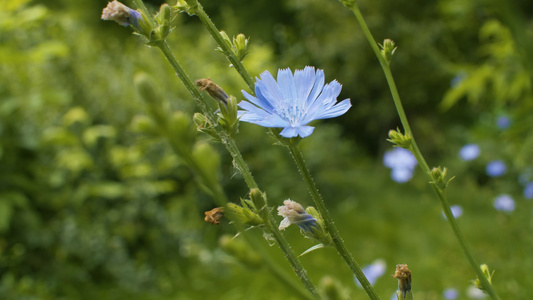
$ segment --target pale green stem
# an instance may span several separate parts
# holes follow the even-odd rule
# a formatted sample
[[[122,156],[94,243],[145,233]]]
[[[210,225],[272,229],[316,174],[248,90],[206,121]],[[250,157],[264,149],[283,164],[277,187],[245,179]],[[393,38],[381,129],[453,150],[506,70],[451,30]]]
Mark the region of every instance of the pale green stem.
[[[430,171],[430,169],[418,147],[414,138],[401,102],[399,94],[389,65],[381,53],[379,48],[370,31],[355,0],[352,5],[347,5],[353,12],[361,28],[371,47],[379,61],[384,73],[390,89],[392,96],[395,105],[406,135],[410,136],[412,140],[410,149],[429,181],[433,181]],[[466,257],[482,283],[485,290],[493,299],[499,299],[499,297],[490,283],[484,275],[478,264],[473,257],[465,239],[460,230],[452,213],[443,189],[439,188],[436,184],[431,184],[432,187],[441,203],[443,210],[450,225]]]
[[[326,229],[331,236],[335,248],[356,277],[359,281],[365,291],[371,299],[379,299],[372,286],[362,271],[360,267],[347,248],[339,233],[339,232],[330,216],[328,211],[316,185],[313,180],[304,160],[303,156],[297,144],[292,144],[288,146],[298,168],[310,193],[316,207],[323,219]]]
[[[266,221],[266,225],[271,233],[295,272],[306,288],[311,294],[313,298],[320,299],[317,288],[311,281],[301,263],[296,255],[277,227],[274,217],[269,213]],[[208,119],[211,124],[216,124],[214,113],[209,110],[205,100],[202,95],[182,68],[165,41],[159,41],[156,45],[163,53],[173,68],[177,75],[182,81]],[[259,188],[234,141],[228,134],[221,130],[216,130],[222,142],[234,160],[235,165],[242,174],[245,181],[250,189]],[[263,207],[267,207],[266,202]]]
[[[225,56],[226,56],[236,70],[241,76],[248,86],[252,92],[254,89],[254,83],[253,79],[249,74],[239,59],[238,59],[233,50],[225,41],[220,32],[204,10],[201,4],[196,0],[185,0],[191,8],[191,11],[198,16],[208,31],[212,36],[223,51]]]

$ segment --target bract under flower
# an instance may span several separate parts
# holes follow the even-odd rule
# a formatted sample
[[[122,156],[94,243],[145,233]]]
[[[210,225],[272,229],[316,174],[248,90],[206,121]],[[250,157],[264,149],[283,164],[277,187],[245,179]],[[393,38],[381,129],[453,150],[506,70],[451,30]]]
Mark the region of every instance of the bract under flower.
[[[337,98],[341,90],[341,85],[336,80],[324,85],[324,71],[319,69],[315,71],[314,67],[307,66],[302,70],[296,70],[293,75],[291,69],[279,69],[277,80],[267,71],[263,72],[256,81],[255,88],[255,97],[246,92],[242,91],[247,100],[238,104],[244,110],[240,112],[240,120],[266,127],[284,128],[279,135],[288,138],[299,136],[303,138],[308,136],[313,132],[314,127],[306,125],[314,120],[332,118],[344,114],[351,106],[350,99],[345,99],[337,104]]]

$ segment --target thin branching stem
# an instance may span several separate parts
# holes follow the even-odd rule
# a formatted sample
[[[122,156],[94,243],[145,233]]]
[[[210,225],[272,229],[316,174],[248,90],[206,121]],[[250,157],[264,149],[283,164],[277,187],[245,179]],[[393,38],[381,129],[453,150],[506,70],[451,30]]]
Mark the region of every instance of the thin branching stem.
[[[348,7],[352,10],[363,32],[380,63],[389,86],[392,96],[395,105],[406,135],[410,136],[412,140],[410,149],[417,160],[426,177],[427,177],[431,183],[433,179],[430,172],[431,171],[418,146],[413,135],[398,92],[389,64],[383,56],[366,23],[356,2],[354,0]],[[442,206],[443,210],[455,236],[459,243],[472,268],[473,268],[486,291],[493,299],[500,299],[493,287],[483,273],[478,264],[473,257],[466,240],[460,230],[450,208],[444,189],[440,188],[435,184],[431,184],[434,191]]]

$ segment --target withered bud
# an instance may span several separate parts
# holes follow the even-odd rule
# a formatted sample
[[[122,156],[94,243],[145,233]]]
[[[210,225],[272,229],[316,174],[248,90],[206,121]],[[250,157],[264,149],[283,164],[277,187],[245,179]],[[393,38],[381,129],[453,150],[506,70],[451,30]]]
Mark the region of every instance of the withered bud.
[[[406,294],[411,291],[411,272],[408,268],[408,265],[404,264],[398,264],[396,267],[395,275],[394,273],[393,277],[398,279],[398,288],[404,298],[405,298]]]
[[[216,84],[209,78],[205,79],[206,78],[202,79],[195,80],[195,84],[199,87],[200,90],[205,90],[210,96],[216,100],[221,102],[224,104],[226,104],[229,97],[223,89]]]
[[[217,207],[213,209],[205,212],[205,216],[204,220],[208,223],[216,225],[220,224],[220,220],[223,216],[224,211],[223,208],[224,207]]]

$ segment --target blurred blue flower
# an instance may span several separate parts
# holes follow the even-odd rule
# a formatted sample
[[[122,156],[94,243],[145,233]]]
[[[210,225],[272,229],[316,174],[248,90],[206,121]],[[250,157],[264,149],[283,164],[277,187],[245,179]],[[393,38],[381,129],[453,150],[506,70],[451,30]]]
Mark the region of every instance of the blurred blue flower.
[[[382,259],[376,259],[373,263],[362,268],[362,270],[365,276],[368,280],[371,285],[374,285],[378,278],[382,276],[385,273],[386,269],[386,262]],[[354,277],[356,282],[359,287],[362,287],[360,283],[357,278]]]
[[[468,144],[464,146],[463,146],[460,151],[459,154],[462,159],[466,161],[469,161],[474,159],[478,157],[480,153],[480,149],[478,145],[474,144]]]
[[[533,182],[529,182],[526,186],[523,191],[523,194],[526,199],[533,199]]]
[[[459,297],[459,293],[457,289],[452,288],[448,288],[443,291],[443,297],[448,300],[453,300],[458,298]]]
[[[279,229],[283,230],[292,224],[299,225],[300,229],[308,233],[312,233],[314,228],[318,227],[317,221],[314,217],[309,214],[304,210],[303,206],[296,202],[291,200],[285,200],[283,206],[278,206],[278,215],[284,217],[280,224]]]
[[[101,18],[103,20],[109,20],[114,21],[123,26],[127,26],[131,25],[136,28],[140,30],[139,20],[142,18],[140,13],[115,0],[108,3],[107,7],[103,10]]]
[[[506,212],[510,212],[514,211],[515,207],[515,202],[511,196],[505,194],[498,196],[494,201],[494,206],[497,210]]]
[[[511,125],[511,121],[509,117],[505,116],[500,116],[497,120],[497,126],[501,129],[506,129]]]
[[[502,175],[505,174],[506,170],[506,166],[504,162],[500,160],[495,160],[497,161],[492,161],[487,164],[486,168],[486,172],[488,176],[493,177],[497,177]]]
[[[463,213],[463,208],[459,205],[453,205],[449,207],[455,219],[459,218]],[[447,219],[443,211],[442,214],[442,215],[444,219]]]
[[[383,158],[383,162],[385,166],[391,169],[391,178],[395,181],[400,183],[404,183],[408,181],[412,178],[414,170],[417,164],[416,158],[414,156],[409,150],[402,148],[397,147],[392,150],[385,153]]]
[[[245,91],[241,91],[248,101],[243,101],[238,104],[245,111],[240,111],[240,120],[257,124],[264,127],[274,127],[283,128],[280,135],[287,138],[299,136],[303,138],[309,136],[315,128],[307,125],[310,121],[336,117],[345,113],[351,106],[350,99],[345,99],[337,104],[337,98],[341,90],[341,84],[334,80],[328,84],[324,85],[324,71],[319,69],[315,71],[314,67],[307,66],[302,70],[296,70],[293,75],[290,69],[278,69],[277,82],[268,71],[263,72],[256,80],[255,88],[256,98]]]

